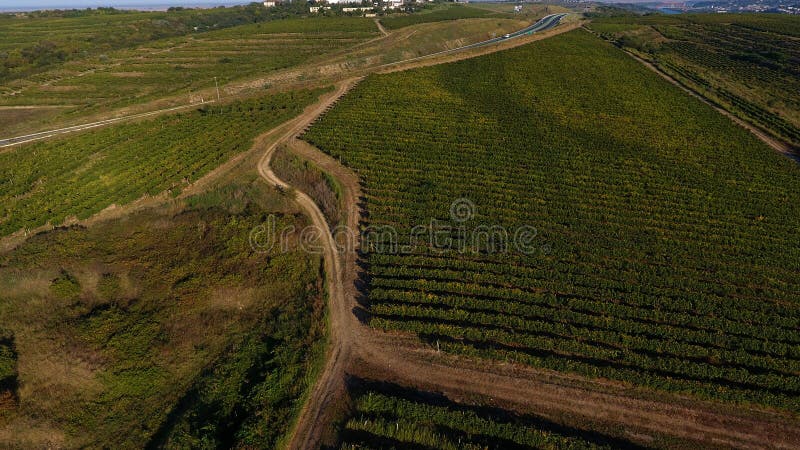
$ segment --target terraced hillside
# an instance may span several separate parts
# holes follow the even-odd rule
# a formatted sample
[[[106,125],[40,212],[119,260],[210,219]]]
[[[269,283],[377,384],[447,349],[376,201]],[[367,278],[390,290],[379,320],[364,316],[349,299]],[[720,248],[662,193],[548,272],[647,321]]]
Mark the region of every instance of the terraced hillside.
[[[363,182],[367,223],[363,233],[364,303],[372,327],[412,333],[442,351],[507,360],[713,398],[800,410],[800,322],[799,247],[794,245],[799,214],[800,168],[703,103],[692,98],[602,40],[580,30],[528,46],[467,61],[367,78],[311,129],[304,138],[355,170]]]
[[[728,110],[795,146],[800,146],[800,100],[796,95],[786,94],[800,92],[800,18],[789,15],[767,14],[744,14],[716,15],[693,15],[607,18],[594,21],[589,27],[652,62],[659,68]]]
[[[0,88],[0,106],[35,105],[63,106],[67,111],[119,107],[178,94],[186,95],[185,105],[193,95],[198,102],[200,96],[192,92],[215,86],[215,78],[222,86],[231,80],[266,73],[298,64],[329,52],[347,47],[378,35],[377,27],[371,20],[363,18],[301,18],[263,22],[185,36],[155,40],[133,48],[127,48],[65,62],[54,69],[9,82]]]
[[[505,16],[501,14],[477,8],[460,5],[448,5],[446,6],[438,6],[434,9],[429,11],[423,11],[418,13],[405,15],[395,14],[389,16],[380,20],[387,28],[396,29],[416,24],[460,19]]]

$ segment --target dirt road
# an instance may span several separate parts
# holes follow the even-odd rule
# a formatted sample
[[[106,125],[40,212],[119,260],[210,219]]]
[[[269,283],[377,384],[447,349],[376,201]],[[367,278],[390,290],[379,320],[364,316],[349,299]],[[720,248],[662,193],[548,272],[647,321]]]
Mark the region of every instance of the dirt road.
[[[29,134],[0,140],[0,149],[49,138],[65,134],[109,125],[125,121],[133,120],[176,111],[183,109],[196,107],[205,104],[213,103],[214,99],[189,105],[185,105],[126,116],[116,117],[89,123]]]
[[[387,36],[390,34],[389,33],[385,28],[378,18],[375,18],[374,21],[377,27],[383,36]]]
[[[324,416],[330,410],[329,406],[344,392],[344,370],[351,358],[353,339],[351,335],[352,328],[348,328],[348,322],[341,319],[353,315],[348,311],[343,279],[343,260],[338,252],[324,215],[311,198],[304,193],[296,191],[295,200],[305,211],[313,223],[321,232],[321,243],[324,248],[324,264],[327,283],[330,319],[329,324],[330,343],[328,347],[325,364],[299,417],[291,436],[288,448],[306,449],[313,448],[319,437],[321,430],[318,424],[328,422]],[[266,149],[258,165],[259,174],[272,185],[285,189],[291,187],[274,174],[269,164],[274,153],[278,146],[294,138],[350,89],[359,79],[349,79],[337,85],[334,93],[312,110],[303,114],[292,128]]]

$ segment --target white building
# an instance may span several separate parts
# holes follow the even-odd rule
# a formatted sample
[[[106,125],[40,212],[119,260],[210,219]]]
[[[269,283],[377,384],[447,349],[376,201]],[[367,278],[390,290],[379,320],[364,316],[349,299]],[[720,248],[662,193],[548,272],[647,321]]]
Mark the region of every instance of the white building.
[[[272,7],[276,6],[279,2],[280,1],[272,0],[264,0],[263,3],[264,7]]]
[[[373,7],[369,6],[371,7],[345,7],[341,10],[346,13],[353,12],[363,12],[372,11]]]

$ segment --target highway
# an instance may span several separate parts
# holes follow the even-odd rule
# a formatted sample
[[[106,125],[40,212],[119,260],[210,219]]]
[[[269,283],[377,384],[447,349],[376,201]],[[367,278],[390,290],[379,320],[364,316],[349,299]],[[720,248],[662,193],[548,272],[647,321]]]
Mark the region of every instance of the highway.
[[[559,24],[561,19],[568,15],[565,13],[560,13],[558,14],[552,14],[544,17],[535,23],[521,30],[509,34],[508,37],[504,36],[473,44],[455,49],[453,50],[460,50],[482,46],[530,34],[547,30]]]
[[[401,61],[384,64],[376,68],[392,66],[424,59],[428,58],[485,46],[505,41],[511,39],[539,32],[545,31],[558,25],[563,18],[569,14],[566,13],[559,13],[546,16],[529,26],[517,31],[504,36],[494,38],[460,47],[429,54]]]

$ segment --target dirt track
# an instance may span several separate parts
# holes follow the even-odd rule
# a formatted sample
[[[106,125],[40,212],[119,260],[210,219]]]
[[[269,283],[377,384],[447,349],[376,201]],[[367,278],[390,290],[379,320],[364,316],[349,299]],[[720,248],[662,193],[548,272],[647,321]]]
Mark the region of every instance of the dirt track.
[[[342,319],[353,315],[348,311],[343,279],[343,260],[337,250],[323,214],[311,198],[304,193],[296,191],[295,199],[306,212],[314,225],[321,231],[321,240],[324,247],[324,263],[327,280],[330,322],[329,327],[330,343],[326,357],[326,362],[294,428],[288,448],[311,449],[322,431],[318,424],[327,422],[324,415],[338,395],[343,393],[345,367],[352,357],[353,329],[346,320]],[[258,164],[258,169],[261,176],[271,184],[284,189],[291,187],[275,175],[269,165],[272,156],[278,146],[293,139],[356,83],[358,79],[350,79],[338,84],[334,93],[323,100],[312,110],[303,113],[295,125],[278,140],[268,147]]]

